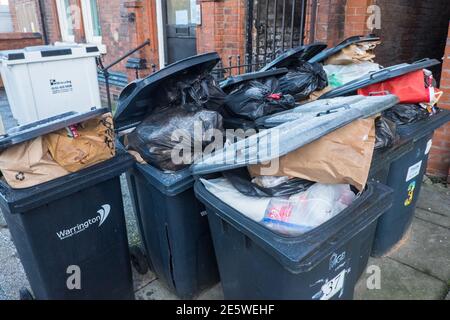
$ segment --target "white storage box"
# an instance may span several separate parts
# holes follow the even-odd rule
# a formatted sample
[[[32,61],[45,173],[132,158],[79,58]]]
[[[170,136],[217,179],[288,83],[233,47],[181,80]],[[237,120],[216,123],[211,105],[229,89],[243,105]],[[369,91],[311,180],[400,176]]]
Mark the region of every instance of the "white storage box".
[[[20,125],[26,124],[70,111],[82,112],[90,110],[94,107],[101,107],[100,95],[97,74],[97,70],[95,58],[99,56],[100,52],[96,46],[70,45],[72,46],[44,46],[28,47],[21,50],[0,51],[0,71],[12,113]]]

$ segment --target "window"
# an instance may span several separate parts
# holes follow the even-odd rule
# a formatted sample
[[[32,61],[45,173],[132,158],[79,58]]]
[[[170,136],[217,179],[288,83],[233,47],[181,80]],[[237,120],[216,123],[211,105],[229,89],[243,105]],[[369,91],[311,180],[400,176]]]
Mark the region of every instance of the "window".
[[[74,31],[74,22],[77,17],[75,15],[76,10],[71,7],[69,0],[57,0],[56,3],[57,5],[58,17],[60,25],[60,29],[63,42],[75,42]]]
[[[102,44],[102,35],[98,9],[97,0],[81,0],[82,11],[86,40],[89,43]]]
[[[10,13],[8,0],[0,0],[0,33],[5,32],[13,32],[13,25],[11,15]]]

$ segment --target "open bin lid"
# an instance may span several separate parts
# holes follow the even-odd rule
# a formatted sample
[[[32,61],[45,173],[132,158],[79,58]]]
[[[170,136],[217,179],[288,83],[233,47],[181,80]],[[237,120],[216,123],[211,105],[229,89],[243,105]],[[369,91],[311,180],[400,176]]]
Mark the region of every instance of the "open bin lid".
[[[411,72],[430,67],[437,65],[441,63],[439,60],[426,58],[415,62],[410,64],[404,63],[385,68],[375,72],[367,74],[344,85],[336,88],[326,93],[319,97],[319,99],[324,99],[337,97],[352,94],[357,90],[373,84],[378,83],[400,76],[404,75]]]
[[[83,122],[100,115],[109,112],[107,108],[94,108],[90,111],[86,112],[68,112],[21,126],[14,127],[7,132],[4,136],[0,137],[0,150],[4,150],[10,147],[26,141],[28,141],[38,137],[64,128],[73,125]]]
[[[302,118],[284,123],[274,128],[265,130],[232,144],[224,146],[224,148],[204,157],[191,166],[191,172],[195,175],[200,175],[224,171],[242,167],[254,164],[260,164],[287,154],[307,144],[312,142],[333,131],[348,124],[357,119],[364,118],[377,114],[393,106],[398,103],[398,98],[392,94],[384,96],[364,97],[360,100],[350,103],[344,108],[337,109],[333,106],[330,111],[324,110],[306,120]]]
[[[378,41],[381,39],[378,37],[373,35],[369,35],[367,36],[353,36],[346,39],[334,47],[324,50],[319,53],[311,58],[310,58],[308,62],[312,63],[317,62],[322,62],[340,51],[345,48],[353,44],[364,42],[373,41]]]
[[[280,77],[288,73],[288,68],[280,68],[272,70],[265,71],[261,71],[243,74],[229,77],[225,80],[220,83],[220,87],[224,90],[226,90],[233,86],[240,84],[247,81],[258,80],[264,79],[272,77]]]
[[[150,109],[156,106],[158,101],[157,97],[161,90],[160,89],[165,87],[174,77],[186,75],[200,74],[204,72],[210,72],[220,60],[219,56],[216,52],[212,52],[187,58],[174,63],[142,79],[130,83],[124,88],[119,97],[117,110],[114,116],[116,131],[124,130],[135,126],[141,122]]]
[[[326,44],[322,43],[313,43],[313,44],[302,46],[297,47],[289,50],[279,56],[272,61],[265,65],[260,71],[266,71],[271,69],[278,68],[288,67],[294,62],[301,60],[308,61],[326,48]]]

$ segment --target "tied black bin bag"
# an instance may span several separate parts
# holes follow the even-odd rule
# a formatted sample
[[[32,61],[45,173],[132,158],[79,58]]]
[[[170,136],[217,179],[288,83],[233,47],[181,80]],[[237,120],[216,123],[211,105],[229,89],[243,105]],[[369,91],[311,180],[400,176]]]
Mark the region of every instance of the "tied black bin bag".
[[[328,84],[327,76],[321,64],[319,63],[310,63],[305,61],[293,68],[289,69],[288,73],[280,79],[279,89],[281,93],[294,96],[295,100],[298,101],[304,100],[309,98],[310,94],[316,91],[324,89]]]
[[[217,53],[208,53],[181,60],[143,79],[129,84],[120,95],[118,109],[114,118],[118,131],[135,128],[135,132],[128,136],[134,148],[138,150],[148,163],[135,163],[133,168],[127,172],[127,180],[148,265],[172,292],[184,299],[190,299],[219,281],[217,267],[207,218],[203,213],[205,208],[195,197],[193,186],[194,180],[188,168],[173,165],[167,157],[173,146],[169,139],[176,128],[186,128],[189,133],[193,120],[203,120],[204,129],[221,127],[221,117],[216,111],[220,110],[223,92],[213,81],[196,81],[200,79],[205,79],[220,59]],[[141,132],[146,140],[143,144],[137,139]],[[176,170],[163,172],[162,168]],[[204,88],[207,83],[208,95]]]
[[[258,81],[254,81],[244,82],[231,92],[229,94],[226,99],[226,105],[227,109],[232,116],[239,117],[244,119],[253,120],[295,107],[295,100],[290,94],[282,94],[280,89],[278,80],[275,78],[271,78],[263,83]]]
[[[3,181],[0,181],[0,207],[7,223],[34,295],[35,299],[134,299],[130,262],[119,176],[133,165],[133,157],[117,149],[115,157],[66,175],[25,189],[13,189]],[[13,129],[4,138],[0,139],[0,148],[3,150],[87,120],[107,112],[107,109],[99,109],[82,114],[69,113]],[[69,277],[80,271],[79,282],[70,280]]]

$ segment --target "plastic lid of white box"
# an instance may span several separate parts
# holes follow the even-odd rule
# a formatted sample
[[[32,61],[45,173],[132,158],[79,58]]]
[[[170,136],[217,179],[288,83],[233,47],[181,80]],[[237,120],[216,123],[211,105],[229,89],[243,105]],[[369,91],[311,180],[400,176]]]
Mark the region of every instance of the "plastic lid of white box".
[[[79,58],[100,56],[100,52],[97,46],[93,45],[86,46],[74,44],[75,45],[61,46],[35,46],[17,50],[12,50],[0,51],[0,62],[10,65],[15,64],[19,64],[50,61],[54,60],[73,59]]]

